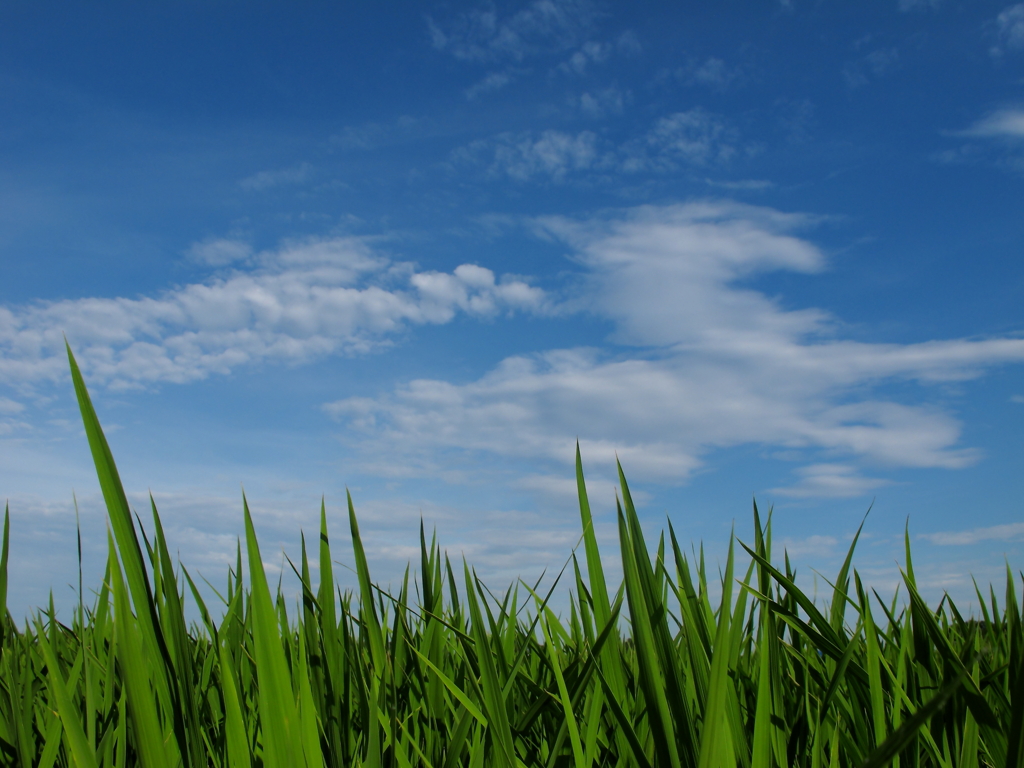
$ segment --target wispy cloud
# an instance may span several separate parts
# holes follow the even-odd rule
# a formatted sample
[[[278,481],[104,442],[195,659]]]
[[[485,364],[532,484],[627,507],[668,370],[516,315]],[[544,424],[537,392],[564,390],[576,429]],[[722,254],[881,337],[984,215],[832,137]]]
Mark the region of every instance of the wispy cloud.
[[[13,415],[21,413],[24,409],[24,405],[9,398],[0,396],[0,415]]]
[[[736,153],[736,134],[721,117],[698,107],[684,112],[678,112],[659,119],[643,138],[627,142],[621,149],[623,171],[630,172],[649,170],[674,170],[681,164],[705,165],[709,163],[727,160]]]
[[[773,488],[768,491],[781,496],[799,498],[844,498],[861,496],[875,489],[888,484],[887,480],[862,476],[858,468],[847,464],[822,463],[802,467],[796,470],[799,480],[792,486]]]
[[[939,545],[968,545],[985,541],[998,540],[1011,541],[1024,539],[1024,523],[1013,523],[994,526],[977,528],[960,531],[942,532],[927,534],[922,534],[918,537]]]
[[[93,381],[116,387],[139,386],[154,382],[187,382],[230,371],[242,365],[263,360],[299,362],[328,354],[360,353],[380,347],[412,325],[448,323],[458,312],[487,318],[508,311],[542,311],[547,301],[544,292],[518,279],[497,279],[492,271],[467,263],[448,273],[418,271],[410,262],[395,262],[373,250],[367,241],[355,237],[287,243],[279,249],[252,256],[256,266],[174,289],[149,298],[86,298],[0,308],[0,384],[23,385],[67,375],[62,336],[65,332]],[[231,247],[214,241],[196,246],[200,254],[233,255]]]
[[[614,85],[606,88],[582,93],[579,98],[578,103],[581,111],[588,116],[594,118],[600,118],[610,115],[617,115],[622,113],[625,106],[632,96],[630,91],[623,91]]]
[[[186,257],[191,261],[211,267],[221,267],[247,261],[252,255],[252,248],[248,243],[242,240],[227,238],[209,238],[202,241],[192,244],[186,252]]]
[[[1008,7],[998,14],[994,22],[997,42],[990,50],[992,55],[998,57],[1010,52],[1024,50],[1024,3],[1019,3]]]
[[[6,397],[0,396],[0,436],[7,435],[19,430],[28,429],[29,425],[18,417],[24,412],[25,406],[21,403]]]
[[[673,80],[689,86],[702,86],[718,91],[724,91],[735,82],[741,79],[742,73],[740,67],[728,64],[725,60],[716,56],[711,56],[705,59],[691,59],[687,64],[671,69],[662,70],[655,78],[655,83],[662,83]]]
[[[492,5],[461,13],[451,18],[440,21],[430,18],[428,22],[432,43],[437,50],[447,52],[458,59],[472,62],[521,61],[532,56],[562,52],[574,48],[584,42],[594,28],[599,14],[594,4],[585,0],[537,0],[511,15],[501,15]]]
[[[820,556],[827,556],[831,554],[838,541],[835,537],[826,535],[811,535],[803,538],[792,538],[788,537],[780,539],[773,545],[773,554],[779,552],[787,552],[791,557]]]
[[[693,83],[712,87],[723,90],[738,76],[738,71],[728,66],[723,60],[716,57],[710,57],[694,69],[690,75],[690,79]]]
[[[746,179],[731,181],[713,180],[715,179],[705,179],[705,183],[710,186],[735,191],[761,191],[773,188],[775,186],[772,181],[761,179]]]
[[[422,138],[425,132],[429,132],[432,128],[422,120],[408,115],[402,115],[390,123],[370,122],[346,126],[329,137],[330,147],[345,151],[374,149],[406,141],[413,137]]]
[[[950,137],[960,137],[970,140],[957,147],[937,153],[934,157],[938,162],[952,164],[991,163],[1015,172],[1024,171],[1024,109],[1014,106],[993,111],[978,120],[965,130],[947,132]]]
[[[282,169],[261,171],[243,179],[238,183],[243,189],[249,191],[263,191],[277,186],[301,184],[309,179],[314,167],[305,161],[294,166]]]
[[[873,50],[861,58],[847,63],[843,68],[842,74],[848,86],[854,89],[866,86],[872,78],[876,79],[882,77],[897,67],[900,59],[898,50],[894,47]]]
[[[1014,108],[1006,108],[992,113],[974,123],[970,128],[962,132],[962,135],[989,138],[1024,139],[1024,109]]]
[[[483,94],[494,92],[500,90],[511,83],[522,70],[514,68],[507,68],[500,71],[492,72],[476,83],[465,90],[466,99],[472,100]]]
[[[407,454],[406,471],[415,472],[419,455],[435,457],[447,449],[562,463],[570,458],[577,436],[589,461],[610,471],[617,455],[635,475],[670,483],[684,481],[714,448],[754,443],[845,457],[805,468],[789,495],[843,496],[863,493],[882,482],[856,474],[859,461],[903,467],[962,467],[978,459],[976,451],[959,446],[960,426],[951,415],[926,405],[911,405],[881,398],[872,387],[894,380],[927,382],[972,378],[995,364],[1024,361],[1024,339],[954,340],[907,344],[873,344],[836,339],[837,325],[820,309],[784,310],[775,300],[736,283],[760,273],[780,270],[813,273],[825,268],[824,255],[794,231],[811,223],[806,217],[731,203],[712,202],[663,207],[648,207],[583,221],[554,217],[535,221],[539,232],[568,244],[580,269],[580,294],[560,307],[562,312],[586,312],[613,322],[612,348],[555,349],[536,355],[510,357],[482,378],[465,384],[419,379],[378,397],[340,400],[325,407],[361,433],[361,451]]]
[[[942,0],[898,0],[897,6],[900,12],[904,12],[934,10],[941,6]]]
[[[453,151],[450,156],[454,165],[484,167],[492,177],[509,177],[520,182],[538,178],[561,181],[571,174],[593,171],[604,173],[667,173],[685,166],[706,166],[727,161],[737,153],[738,135],[722,117],[701,108],[695,108],[685,112],[678,112],[659,119],[643,134],[617,145],[591,131],[583,131],[575,134],[557,130],[539,132],[502,133],[488,139],[481,139]],[[624,96],[615,89],[595,95],[584,94],[580,102],[582,108],[596,116],[621,108]]]
[[[554,130],[548,130],[537,134],[530,132],[500,134],[492,139],[474,142],[453,152],[452,159],[458,165],[484,165],[491,176],[506,176],[519,181],[540,177],[562,180],[570,172],[590,169],[598,156],[598,136],[592,132],[585,131],[575,134]]]
[[[608,59],[613,49],[612,44],[593,41],[588,41],[581,46],[568,60],[560,64],[558,69],[563,72],[582,76],[586,74],[589,67],[595,63],[601,63]]]

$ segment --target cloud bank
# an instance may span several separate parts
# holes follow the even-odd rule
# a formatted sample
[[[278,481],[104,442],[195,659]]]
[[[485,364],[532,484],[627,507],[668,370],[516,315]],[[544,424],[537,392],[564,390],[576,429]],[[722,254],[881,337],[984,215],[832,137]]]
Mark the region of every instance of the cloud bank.
[[[723,201],[658,207],[648,206],[584,221],[552,216],[533,222],[539,235],[565,243],[580,272],[580,290],[559,311],[587,313],[612,322],[611,344],[601,348],[554,349],[535,355],[510,357],[480,379],[464,384],[418,379],[375,398],[344,398],[324,408],[359,433],[361,451],[405,456],[402,472],[436,471],[438,456],[449,450],[551,462],[561,477],[577,437],[589,462],[608,471],[618,456],[631,476],[669,483],[684,482],[714,449],[755,443],[797,452],[807,462],[794,486],[774,491],[794,497],[860,495],[885,482],[862,474],[864,467],[963,467],[977,460],[977,452],[959,445],[960,425],[952,415],[929,405],[903,403],[885,396],[884,385],[896,381],[929,384],[973,378],[992,365],[1024,361],[1024,338],[934,340],[915,344],[864,343],[840,338],[836,320],[817,308],[790,309],[743,283],[771,271],[815,273],[827,267],[823,253],[797,233],[814,222],[807,217]]]

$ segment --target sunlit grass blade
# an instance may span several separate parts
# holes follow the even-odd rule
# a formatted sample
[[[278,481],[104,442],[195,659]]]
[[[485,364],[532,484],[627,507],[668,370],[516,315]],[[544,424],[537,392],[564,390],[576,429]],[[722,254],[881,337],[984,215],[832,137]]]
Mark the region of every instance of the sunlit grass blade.
[[[466,593],[470,611],[471,633],[474,643],[480,674],[484,708],[489,721],[488,729],[493,747],[490,764],[499,768],[515,768],[516,762],[515,753],[505,700],[502,691],[502,687],[495,665],[478,600],[473,576],[468,565],[464,563]]]
[[[292,768],[303,753],[298,731],[299,727],[290,674],[280,638],[277,613],[269,591],[260,551],[247,502],[243,493],[243,506],[251,590],[254,652],[256,669],[259,677],[259,701],[260,723],[263,740],[264,765],[268,768]]]
[[[108,515],[108,519],[113,533],[142,636],[142,643],[152,658],[162,657],[164,664],[155,667],[152,682],[164,707],[174,707],[168,670],[172,665],[159,625],[148,573],[136,533],[131,512],[111,450],[105,437],[70,345],[66,344],[71,373],[78,404]]]
[[[732,581],[734,562],[733,544],[731,539],[724,578],[714,650],[711,662],[709,691],[700,743],[698,768],[718,768],[734,760],[726,712],[729,680],[729,640],[730,634]]]
[[[9,503],[5,503],[4,524],[2,546],[0,553],[0,643],[5,633],[8,621],[7,602],[8,579],[9,542],[10,526]]]
[[[224,646],[220,645],[219,650],[221,691],[224,704],[224,728],[226,732],[226,753],[228,768],[251,768],[251,758],[245,724],[233,670],[233,663]]]
[[[355,557],[357,574],[359,583],[364,629],[367,633],[372,660],[378,677],[384,675],[387,664],[386,651],[380,621],[376,611],[373,586],[371,580],[356,516],[350,492],[346,492],[353,551]]]
[[[648,716],[659,764],[676,768],[680,763],[671,714],[665,694],[664,679],[652,629],[652,619],[639,571],[635,550],[643,548],[632,541],[626,519],[620,506],[618,512],[620,540],[627,599],[630,613],[630,621],[639,669],[639,680],[648,708]]]
[[[127,701],[137,739],[137,746],[143,768],[174,768],[181,761],[171,737],[171,729],[164,726],[160,721],[157,703],[151,686],[150,663],[143,649],[143,643],[136,618],[131,611],[127,590],[121,570],[115,563],[112,575],[115,610],[115,625],[117,637],[117,658],[127,694]],[[111,557],[113,553],[114,542],[110,540]]]
[[[546,618],[541,620],[541,626],[545,641],[545,645],[555,679],[572,749],[574,764],[577,768],[587,768],[575,714],[573,710],[573,701],[569,694],[562,671],[562,667],[549,626],[549,622]]]
[[[39,640],[39,648],[42,653],[48,672],[47,679],[56,700],[57,710],[75,762],[80,768],[98,768],[95,754],[87,739],[85,732],[79,719],[79,714],[67,690],[52,643],[48,640],[41,624],[37,620],[36,635]]]

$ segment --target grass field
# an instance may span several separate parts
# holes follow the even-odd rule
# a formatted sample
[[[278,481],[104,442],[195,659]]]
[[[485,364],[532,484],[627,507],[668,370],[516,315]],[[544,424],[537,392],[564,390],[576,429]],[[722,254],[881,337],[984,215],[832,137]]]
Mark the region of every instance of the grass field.
[[[81,603],[69,626],[57,621],[52,605],[19,628],[6,612],[8,528],[5,521],[0,577],[3,625],[0,665],[0,763],[11,766],[147,766],[446,768],[667,766],[769,768],[773,766],[1024,766],[1024,633],[1011,572],[1002,597],[979,591],[980,618],[964,618],[950,599],[929,607],[917,593],[908,538],[903,589],[887,599],[865,588],[851,564],[856,540],[833,583],[830,601],[817,604],[795,586],[789,558],[772,559],[770,522],[754,514],[753,541],[730,543],[728,563],[711,591],[703,559],[688,559],[670,526],[652,552],[645,541],[625,478],[620,475],[619,538],[623,583],[606,584],[578,455],[576,464],[584,551],[571,557],[561,576],[572,588],[568,616],[556,616],[533,584],[520,583],[496,595],[465,562],[453,563],[421,529],[422,559],[395,595],[377,589],[369,573],[351,500],[349,517],[359,593],[342,593],[335,587],[330,539],[323,511],[318,542],[293,565],[304,586],[301,606],[270,590],[247,506],[243,509],[249,578],[242,577],[242,544],[214,612],[209,610],[189,573],[171,559],[155,505],[146,531],[134,522],[112,456],[70,350],[74,387],[109,513],[109,560],[92,604]],[[188,625],[183,605],[187,595],[197,602],[201,622]],[[311,557],[319,570],[319,585],[310,581]]]

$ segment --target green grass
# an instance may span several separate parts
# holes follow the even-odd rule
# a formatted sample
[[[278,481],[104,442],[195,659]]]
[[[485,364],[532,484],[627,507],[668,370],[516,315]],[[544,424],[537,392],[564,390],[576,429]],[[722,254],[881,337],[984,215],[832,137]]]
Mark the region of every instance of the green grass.
[[[318,549],[319,585],[313,586],[305,540],[296,572],[302,583],[302,603],[294,605],[268,585],[248,507],[242,504],[249,577],[243,578],[241,543],[215,621],[188,571],[171,560],[155,503],[147,533],[134,523],[109,447],[69,349],[75,391],[109,514],[109,559],[92,605],[79,604],[69,625],[58,622],[52,604],[19,629],[6,609],[8,528],[5,515],[0,585],[0,764],[20,767],[166,766],[435,768],[657,766],[770,768],[774,766],[1024,766],[1024,635],[1013,575],[1008,571],[1004,597],[978,592],[980,618],[964,618],[949,598],[932,608],[917,593],[908,538],[902,600],[868,591],[851,565],[856,538],[824,604],[816,602],[798,589],[788,557],[779,565],[771,555],[771,523],[755,513],[752,541],[732,541],[720,583],[709,583],[703,562],[687,559],[671,526],[651,555],[623,475],[617,513],[623,582],[609,587],[603,572],[579,456],[576,463],[584,550],[560,575],[572,586],[568,617],[557,617],[535,585],[519,583],[497,597],[466,563],[453,565],[422,529],[420,566],[394,595],[376,587],[369,572],[351,499],[348,512],[359,588],[356,595],[336,589],[326,512],[322,507]],[[188,626],[184,608],[187,593],[195,601],[201,621]]]

